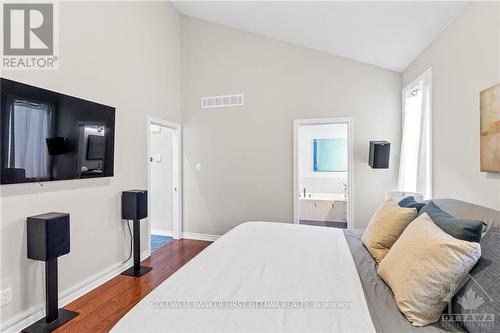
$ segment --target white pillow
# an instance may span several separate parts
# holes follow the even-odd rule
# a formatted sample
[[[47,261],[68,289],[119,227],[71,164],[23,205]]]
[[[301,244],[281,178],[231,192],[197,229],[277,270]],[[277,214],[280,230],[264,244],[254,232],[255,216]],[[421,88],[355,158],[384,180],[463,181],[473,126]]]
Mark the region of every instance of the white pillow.
[[[379,263],[384,257],[410,222],[417,216],[417,208],[402,208],[392,200],[387,200],[378,208],[372,217],[362,237],[362,242],[375,260]]]
[[[399,309],[414,326],[423,326],[438,321],[444,309],[456,292],[462,281],[477,262],[481,255],[481,248],[479,243],[465,241],[454,238],[440,229],[425,212],[412,222],[405,230],[389,251],[378,267],[378,273],[393,291]]]

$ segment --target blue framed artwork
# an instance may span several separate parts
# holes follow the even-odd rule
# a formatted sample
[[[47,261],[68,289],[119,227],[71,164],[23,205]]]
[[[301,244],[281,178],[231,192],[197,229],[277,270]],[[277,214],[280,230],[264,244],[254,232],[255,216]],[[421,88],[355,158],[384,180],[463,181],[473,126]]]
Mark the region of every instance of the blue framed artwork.
[[[348,163],[347,159],[348,155],[347,138],[331,138],[327,139],[313,139],[313,154],[314,172],[348,172]]]

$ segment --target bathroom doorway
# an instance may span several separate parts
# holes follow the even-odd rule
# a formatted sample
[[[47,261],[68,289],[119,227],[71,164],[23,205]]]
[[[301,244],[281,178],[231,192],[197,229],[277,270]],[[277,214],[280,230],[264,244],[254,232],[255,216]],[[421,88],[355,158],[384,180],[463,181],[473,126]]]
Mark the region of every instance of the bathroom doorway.
[[[353,118],[329,118],[327,119],[300,119],[294,121],[294,222],[300,224],[341,228],[352,228],[352,133]]]
[[[149,229],[149,248],[152,253],[180,236],[180,166],[180,126],[160,119],[148,117],[148,181]]]

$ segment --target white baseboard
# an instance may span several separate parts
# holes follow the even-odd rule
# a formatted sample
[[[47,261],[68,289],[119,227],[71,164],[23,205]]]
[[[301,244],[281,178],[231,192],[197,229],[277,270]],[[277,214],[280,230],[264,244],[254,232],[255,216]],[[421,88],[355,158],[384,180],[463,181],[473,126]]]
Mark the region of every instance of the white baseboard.
[[[125,270],[133,266],[132,259],[128,263],[118,263],[85,280],[70,288],[60,293],[59,298],[59,307],[63,307],[101,285],[118,275]],[[0,328],[0,332],[19,332],[26,327],[37,321],[45,316],[45,304],[40,304],[40,305],[33,307],[2,323]],[[141,261],[146,259],[152,254],[147,250],[141,253]]]
[[[183,232],[181,238],[198,240],[211,241],[215,241],[222,236],[219,235],[217,235],[205,234],[195,233]]]
[[[172,237],[173,234],[172,231],[167,230],[163,229],[151,229],[151,234],[154,235],[158,235]]]

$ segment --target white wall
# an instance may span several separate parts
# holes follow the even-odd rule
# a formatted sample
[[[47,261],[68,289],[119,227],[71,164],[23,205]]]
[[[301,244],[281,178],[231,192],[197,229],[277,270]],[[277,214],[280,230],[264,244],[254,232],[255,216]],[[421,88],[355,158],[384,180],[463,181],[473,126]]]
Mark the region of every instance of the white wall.
[[[220,235],[240,223],[250,220],[293,222],[293,120],[299,118],[323,118],[350,116],[354,117],[354,226],[360,228],[367,224],[372,213],[384,198],[384,191],[396,189],[400,140],[401,112],[401,74],[354,61],[191,18],[182,17],[182,26],[183,180],[183,226],[185,231]],[[387,140],[393,143],[390,170],[373,170],[368,165],[369,140]],[[221,95],[235,93],[245,93],[245,107],[200,110],[201,96]],[[200,170],[195,167],[199,162]]]
[[[299,161],[299,189],[301,192],[305,188],[308,193],[344,193],[344,188],[342,184],[348,184],[348,172],[314,172],[314,162],[313,139],[338,138],[348,139],[348,124],[327,124],[325,125],[304,125],[300,126],[297,134]]]
[[[151,125],[150,148],[151,156],[153,160],[150,164],[150,191],[149,195],[150,201],[150,209],[149,214],[151,225],[152,233],[163,232],[172,232],[172,203],[173,195],[172,191],[173,185],[173,164],[172,146],[173,130],[167,127],[155,125]]]
[[[1,186],[1,288],[13,287],[13,302],[2,308],[1,322],[11,318],[33,307],[38,311],[44,301],[43,264],[26,258],[26,217],[50,211],[68,212],[71,216],[71,252],[59,259],[59,286],[62,293],[119,263],[127,257],[129,249],[129,237],[125,225],[121,220],[120,201],[120,192],[129,189],[147,187],[146,116],[150,115],[180,123],[180,15],[166,2],[60,2],[60,58],[59,71],[3,71],[2,76],[11,79],[116,107],[115,176],[111,178],[76,180],[45,183],[43,187],[36,183]],[[145,222],[143,226],[142,250],[147,249],[146,226]]]
[[[479,101],[480,91],[500,83],[500,2],[473,2],[459,19],[449,27],[404,73],[403,78],[405,84],[409,83],[428,68],[432,67],[433,94],[434,178],[434,197],[452,197],[500,210],[500,174],[480,172],[480,124]]]

